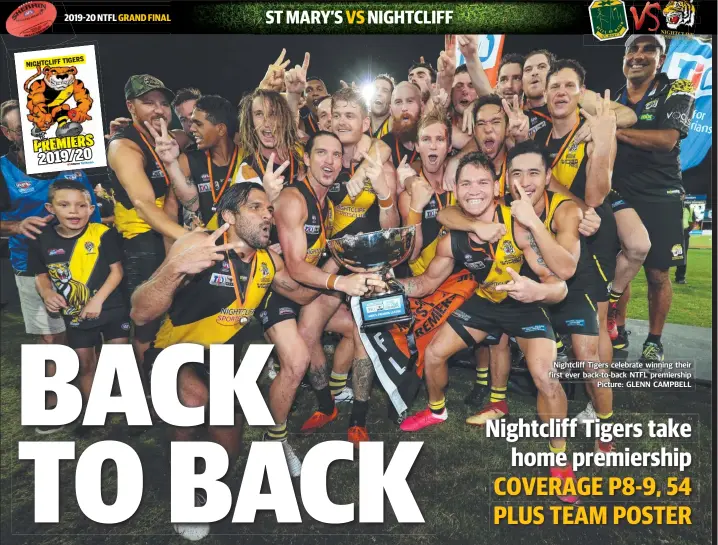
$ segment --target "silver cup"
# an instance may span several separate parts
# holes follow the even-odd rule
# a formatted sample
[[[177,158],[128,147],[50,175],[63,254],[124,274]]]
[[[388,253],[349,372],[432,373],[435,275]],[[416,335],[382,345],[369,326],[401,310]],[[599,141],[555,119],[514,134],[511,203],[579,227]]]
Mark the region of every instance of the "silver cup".
[[[407,226],[354,235],[345,235],[340,238],[328,240],[327,245],[331,253],[339,263],[350,269],[360,269],[381,274],[385,279],[392,268],[406,260],[411,255],[415,240],[415,226]],[[362,330],[381,328],[389,324],[399,324],[412,322],[412,317],[408,300],[403,288],[396,280],[390,278],[386,281],[390,291],[380,294],[360,297],[360,304],[363,319]]]

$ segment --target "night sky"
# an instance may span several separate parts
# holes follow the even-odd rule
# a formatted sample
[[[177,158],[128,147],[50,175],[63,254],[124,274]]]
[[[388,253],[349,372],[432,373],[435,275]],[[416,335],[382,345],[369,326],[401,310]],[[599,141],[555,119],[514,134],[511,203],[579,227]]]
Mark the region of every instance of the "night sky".
[[[61,45],[68,38],[60,35],[44,35],[33,38],[33,47],[61,47],[77,44],[94,43],[97,48],[101,75],[103,114],[105,125],[115,117],[127,114],[122,88],[131,74],[149,73],[159,78],[171,89],[189,86],[199,87],[204,94],[217,93],[234,102],[259,83],[269,63],[275,60],[283,46],[294,64],[301,64],[305,51],[311,52],[310,75],[323,78],[331,92],[338,87],[340,79],[360,83],[368,81],[372,75],[388,72],[398,80],[406,78],[408,67],[422,55],[434,65],[444,43],[442,35],[310,36],[284,35],[280,36],[224,35],[85,35]],[[599,43],[590,36],[576,35],[508,35],[504,44],[504,53],[525,53],[534,48],[546,48],[558,56],[575,58],[587,69],[587,87],[599,92],[609,87],[614,92],[623,85],[622,64],[623,47],[621,43]],[[0,93],[2,100],[17,96],[12,54],[5,50],[0,63],[1,80]],[[710,165],[707,159],[704,164],[684,174],[688,192],[706,192],[710,186]],[[3,138],[0,153],[4,154],[7,146]]]

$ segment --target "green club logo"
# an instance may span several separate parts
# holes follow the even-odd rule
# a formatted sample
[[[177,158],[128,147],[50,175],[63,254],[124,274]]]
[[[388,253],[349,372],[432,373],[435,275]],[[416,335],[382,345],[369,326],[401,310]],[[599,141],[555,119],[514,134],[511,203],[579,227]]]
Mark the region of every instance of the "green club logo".
[[[589,7],[589,11],[593,36],[602,41],[621,38],[628,32],[628,21],[625,6],[623,0],[594,0]]]

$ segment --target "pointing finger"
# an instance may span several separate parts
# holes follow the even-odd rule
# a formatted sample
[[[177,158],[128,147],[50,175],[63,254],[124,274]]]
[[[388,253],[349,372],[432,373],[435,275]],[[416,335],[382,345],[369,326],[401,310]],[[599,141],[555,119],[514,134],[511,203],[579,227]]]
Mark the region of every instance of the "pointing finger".
[[[266,170],[267,174],[271,174],[273,173],[275,154],[276,153],[272,152],[269,157],[267,166]]]
[[[307,73],[310,62],[310,54],[311,53],[307,52],[305,54],[304,61],[301,68],[305,73],[306,71]]]
[[[517,283],[521,280],[521,275],[520,275],[513,269],[509,267],[507,269],[508,274],[512,277],[513,281]]]
[[[224,224],[213,232],[209,237],[212,242],[214,242],[220,238],[228,229],[229,228],[229,224],[228,223],[224,223]]]
[[[521,200],[529,200],[529,197],[518,182],[519,181],[515,181],[514,184],[516,190],[519,195]]]

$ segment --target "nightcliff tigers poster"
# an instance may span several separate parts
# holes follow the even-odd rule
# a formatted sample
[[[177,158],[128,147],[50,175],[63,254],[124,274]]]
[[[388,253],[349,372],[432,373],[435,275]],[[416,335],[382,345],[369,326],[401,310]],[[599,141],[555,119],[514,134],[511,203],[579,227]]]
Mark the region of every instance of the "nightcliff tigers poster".
[[[95,50],[93,45],[21,52],[15,54],[16,73],[21,112],[23,141],[28,175],[73,169],[106,166],[106,162]]]

